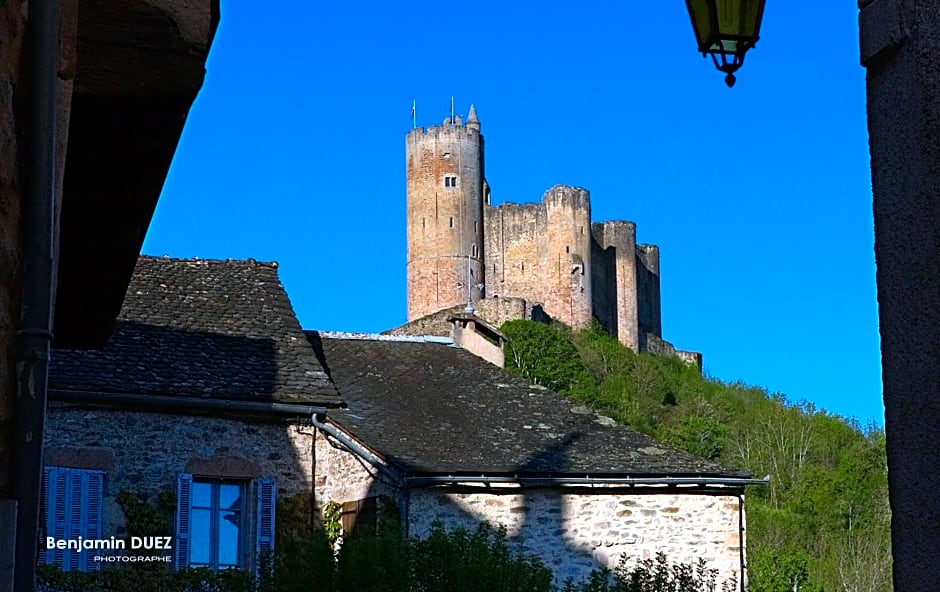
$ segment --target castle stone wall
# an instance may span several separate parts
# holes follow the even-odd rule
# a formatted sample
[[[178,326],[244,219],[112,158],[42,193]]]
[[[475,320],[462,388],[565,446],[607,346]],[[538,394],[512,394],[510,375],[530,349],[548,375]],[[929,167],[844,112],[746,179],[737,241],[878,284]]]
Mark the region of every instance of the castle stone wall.
[[[408,323],[442,310],[467,304],[468,254],[473,275],[470,297],[479,315],[496,326],[512,318],[533,318],[534,305],[549,317],[575,328],[584,327],[594,318],[622,343],[635,351],[647,351],[647,335],[662,338],[659,250],[655,245],[636,245],[636,224],[626,221],[591,222],[590,194],[584,189],[561,185],[550,188],[538,203],[490,205],[489,186],[484,178],[483,139],[473,106],[465,126],[459,118],[444,125],[410,131],[406,139],[408,258]],[[503,303],[509,298],[526,301],[525,310],[510,311]],[[440,333],[442,323],[429,319],[421,322]],[[499,302],[497,315],[486,305],[491,301]]]
[[[599,567],[616,568],[622,555],[639,560],[655,557],[657,552],[664,552],[671,562],[695,563],[700,557],[719,572],[719,586],[728,578],[740,583],[744,550],[743,521],[743,499],[730,495],[724,496],[650,492],[642,493],[600,493],[596,490],[575,492],[559,488],[520,489],[499,491],[458,491],[429,488],[412,490],[409,496],[408,525],[410,535],[426,536],[435,520],[439,520],[449,527],[462,526],[473,531],[480,520],[506,526],[509,539],[540,558],[553,572],[556,584],[562,584],[567,577],[579,582]]]
[[[591,234],[590,230],[591,218],[589,193],[583,189],[565,186],[555,186],[548,191],[543,198],[548,226],[544,257],[547,269],[544,308],[547,313],[572,327],[579,328],[585,326],[592,318]]]
[[[636,244],[636,225],[628,221],[606,221],[602,223],[592,225],[592,232],[599,247],[608,253],[605,272],[605,284],[608,288],[608,294],[612,294],[613,302],[608,302],[606,308],[613,316],[606,318],[598,314],[603,324],[617,328],[612,333],[622,343],[635,351],[640,351],[640,339],[636,283],[637,269]]]
[[[487,296],[524,298],[542,304],[545,313],[573,327],[582,327],[591,319],[592,311],[590,208],[589,193],[582,189],[557,185],[547,192],[540,203],[528,204],[505,203],[499,206],[485,208]]]
[[[542,306],[524,298],[505,296],[500,296],[496,298],[487,298],[477,303],[477,314],[486,321],[497,328],[507,321],[520,319],[544,322],[549,320]]]
[[[641,335],[645,332],[661,336],[662,334],[659,269],[659,248],[654,245],[643,244],[636,247],[637,260],[637,284],[638,322],[640,327]]]
[[[406,220],[408,252],[407,257],[408,321],[414,320],[441,309],[467,302],[466,289],[460,290],[457,285],[467,285],[468,256],[474,276],[473,283],[483,283],[483,138],[474,127],[447,124],[411,131],[406,138],[407,214]],[[483,292],[474,289],[471,296],[476,300]]]
[[[506,297],[523,295],[528,300],[544,303],[542,281],[541,254],[547,226],[543,204],[520,204],[506,203],[498,207],[486,206],[484,212],[485,217],[487,294],[490,298],[497,296],[501,299]]]

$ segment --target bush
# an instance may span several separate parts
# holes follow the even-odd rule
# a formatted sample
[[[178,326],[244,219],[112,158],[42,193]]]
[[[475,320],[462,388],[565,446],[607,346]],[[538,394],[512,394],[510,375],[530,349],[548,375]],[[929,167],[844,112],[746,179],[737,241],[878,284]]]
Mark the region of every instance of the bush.
[[[40,592],[453,592],[551,592],[556,590],[551,572],[538,558],[515,549],[507,539],[505,528],[482,523],[473,531],[462,528],[447,530],[439,523],[435,523],[426,539],[402,537],[398,522],[385,517],[375,529],[364,528],[344,542],[336,557],[323,529],[304,537],[293,533],[280,541],[274,555],[261,557],[260,578],[237,569],[214,573],[204,568],[174,572],[169,570],[140,572],[123,567],[107,568],[95,573],[65,572],[54,566],[39,566],[38,580]],[[625,557],[614,572],[598,568],[583,585],[567,581],[562,592],[717,592],[716,574],[701,561],[694,567],[684,564],[670,565],[663,554],[658,554],[655,561],[646,560],[631,568]],[[731,580],[721,590],[736,590]]]
[[[503,324],[500,329],[509,339],[506,355],[506,370],[557,392],[565,393],[583,382],[591,381],[579,356],[577,349],[564,332],[551,325],[526,320],[512,320]]]

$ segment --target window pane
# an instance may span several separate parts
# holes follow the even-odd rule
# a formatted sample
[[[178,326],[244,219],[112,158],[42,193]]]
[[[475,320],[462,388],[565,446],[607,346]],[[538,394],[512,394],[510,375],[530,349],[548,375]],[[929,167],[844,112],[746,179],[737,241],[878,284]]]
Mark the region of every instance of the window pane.
[[[211,506],[211,493],[212,485],[209,483],[204,483],[194,482],[192,485],[191,496],[192,494],[192,506],[210,508]]]
[[[241,510],[241,502],[240,498],[242,489],[241,485],[223,484],[220,487],[220,509]]]
[[[208,510],[192,509],[191,536],[191,545],[190,564],[210,564],[210,542],[211,511]],[[197,484],[193,484],[195,489]]]
[[[224,511],[220,513],[219,528],[219,565],[237,565],[239,561],[239,535],[241,523],[241,512],[236,512]]]

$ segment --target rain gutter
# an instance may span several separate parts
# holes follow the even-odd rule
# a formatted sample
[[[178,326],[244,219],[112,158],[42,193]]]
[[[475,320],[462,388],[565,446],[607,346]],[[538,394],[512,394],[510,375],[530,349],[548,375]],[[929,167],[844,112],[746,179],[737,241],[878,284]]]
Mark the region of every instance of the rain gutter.
[[[87,391],[77,391],[50,389],[49,396],[51,400],[63,402],[130,406],[137,410],[144,408],[159,409],[168,409],[247,412],[290,417],[301,417],[306,418],[326,410],[322,407],[297,404],[260,401],[227,400],[184,396],[165,396]]]
[[[675,477],[667,476],[645,477],[597,477],[588,475],[582,476],[514,476],[479,475],[467,476],[455,475],[407,476],[404,481],[411,486],[454,485],[471,483],[496,484],[541,485],[545,486],[560,485],[611,485],[636,486],[662,486],[739,487],[768,484],[770,480],[769,475],[762,479],[756,479],[747,477]]]

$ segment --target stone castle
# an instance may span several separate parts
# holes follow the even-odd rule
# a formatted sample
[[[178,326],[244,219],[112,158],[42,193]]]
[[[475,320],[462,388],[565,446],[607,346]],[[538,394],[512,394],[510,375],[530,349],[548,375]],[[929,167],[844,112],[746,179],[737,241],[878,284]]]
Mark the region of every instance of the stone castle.
[[[536,318],[540,313],[578,329],[595,318],[613,336],[632,350],[675,353],[700,366],[700,354],[678,352],[662,338],[658,246],[636,243],[636,224],[628,221],[592,222],[589,191],[561,184],[546,191],[540,203],[490,205],[490,188],[484,175],[484,141],[475,107],[471,106],[465,123],[460,115],[449,118],[441,125],[414,129],[406,135],[407,221],[407,300],[409,325],[422,326],[422,320],[467,308],[496,326],[511,318]]]

